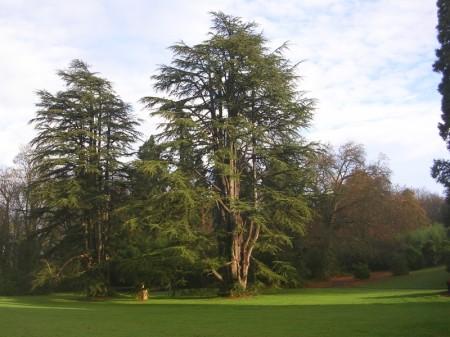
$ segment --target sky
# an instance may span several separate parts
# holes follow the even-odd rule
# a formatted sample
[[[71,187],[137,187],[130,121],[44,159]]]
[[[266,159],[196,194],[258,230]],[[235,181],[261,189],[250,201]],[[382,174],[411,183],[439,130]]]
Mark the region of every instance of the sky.
[[[316,108],[312,124],[306,135],[307,139],[337,146],[351,141],[365,145],[369,161],[376,161],[381,154],[387,157],[394,185],[425,189],[438,194],[444,190],[430,177],[430,168],[434,158],[448,158],[448,153],[438,133],[437,125],[440,120],[440,96],[436,90],[441,76],[431,70],[435,59],[437,18],[435,0],[190,0],[86,0],[70,1],[48,0],[0,0],[0,166],[11,165],[20,148],[31,140],[36,133],[28,122],[35,115],[36,89],[46,89],[53,92],[64,88],[55,71],[67,67],[72,59],[78,58],[87,62],[93,70],[112,81],[117,92],[125,101],[133,105],[135,114],[144,121],[140,128],[145,138],[156,131],[157,121],[152,120],[138,100],[153,93],[151,75],[156,73],[159,65],[170,63],[169,45],[182,40],[191,45],[205,40],[210,26],[210,11],[220,11],[256,22],[268,41],[268,46],[273,49],[288,40],[289,48],[285,55],[293,62],[301,62],[297,73],[302,77],[298,87],[308,97],[316,100]]]

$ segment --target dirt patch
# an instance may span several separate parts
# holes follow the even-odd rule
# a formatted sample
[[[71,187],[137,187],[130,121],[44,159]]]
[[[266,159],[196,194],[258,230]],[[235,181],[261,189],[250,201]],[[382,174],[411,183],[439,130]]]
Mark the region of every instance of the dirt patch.
[[[381,271],[379,272],[372,272],[369,279],[363,280],[356,279],[351,275],[340,275],[332,277],[328,280],[324,281],[311,281],[306,283],[306,288],[344,288],[358,286],[363,285],[368,283],[385,279],[392,277],[392,273],[388,271]]]

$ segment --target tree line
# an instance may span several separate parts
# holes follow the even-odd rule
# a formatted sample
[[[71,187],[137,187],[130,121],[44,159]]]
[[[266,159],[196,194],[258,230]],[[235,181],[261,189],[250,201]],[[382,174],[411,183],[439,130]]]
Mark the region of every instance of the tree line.
[[[139,123],[130,106],[121,99],[108,80],[93,72],[85,62],[74,59],[67,69],[57,72],[65,87],[55,93],[39,90],[36,115],[31,122],[38,134],[17,157],[14,167],[2,169],[0,176],[0,293],[20,293],[59,290],[84,290],[90,296],[105,296],[117,289],[144,283],[148,286],[173,291],[185,288],[215,287],[223,295],[237,295],[262,286],[297,287],[310,278],[324,278],[337,273],[348,272],[364,279],[371,270],[391,269],[399,273],[445,262],[450,250],[446,230],[447,206],[442,197],[423,191],[397,188],[391,184],[389,167],[383,161],[368,163],[362,145],[347,143],[338,148],[308,141],[305,136],[314,110],[314,101],[300,91],[296,66],[284,57],[285,44],[272,51],[256,25],[222,13],[213,13],[209,39],[191,46],[181,42],[171,46],[173,57],[170,64],[161,66],[153,81],[157,94],[140,99],[151,115],[161,117],[160,133],[150,136],[136,152],[132,149],[143,136],[136,130]]]

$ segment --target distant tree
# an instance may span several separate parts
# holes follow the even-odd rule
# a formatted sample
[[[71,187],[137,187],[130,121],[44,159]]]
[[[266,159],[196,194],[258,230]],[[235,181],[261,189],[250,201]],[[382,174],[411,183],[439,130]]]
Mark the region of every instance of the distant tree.
[[[147,97],[143,100],[155,115],[165,118],[165,128],[160,137],[165,143],[165,155],[170,165],[188,178],[188,190],[201,186],[209,193],[213,201],[211,217],[219,251],[220,261],[211,265],[211,271],[222,284],[224,290],[228,292],[234,288],[243,289],[247,287],[250,264],[254,259],[253,250],[274,249],[281,244],[289,244],[290,238],[286,231],[302,232],[309,215],[309,210],[300,190],[295,194],[288,193],[272,182],[278,176],[302,169],[290,158],[308,156],[310,149],[302,143],[299,131],[308,125],[311,116],[312,100],[305,99],[297,89],[295,69],[283,56],[284,46],[271,52],[266,46],[264,37],[255,31],[255,24],[221,13],[214,13],[210,39],[191,47],[181,42],[171,47],[174,57],[172,64],[161,67],[158,75],[154,76],[156,89],[168,93],[168,97]]]
[[[40,192],[45,204],[40,212],[47,222],[43,230],[49,239],[45,255],[48,263],[37,276],[37,284],[47,278],[59,280],[65,275],[84,276],[89,280],[91,293],[103,293],[107,287],[107,264],[114,252],[109,248],[118,221],[112,215],[123,193],[126,176],[126,168],[122,158],[130,154],[131,145],[139,135],[135,128],[137,123],[131,112],[131,107],[122,101],[113,90],[110,82],[90,71],[86,63],[79,60],[73,60],[68,69],[59,71],[58,75],[65,83],[66,89],[53,94],[45,90],[38,91],[39,102],[36,117],[31,120],[37,132],[37,136],[31,141],[34,151],[33,161],[39,176]]]
[[[41,239],[39,232],[40,221],[33,215],[39,206],[39,198],[35,192],[34,183],[36,179],[31,162],[30,149],[25,147],[14,160],[15,166],[0,170],[0,293],[15,293],[24,292],[30,289],[32,278],[32,273],[38,264],[41,244]]]
[[[426,212],[430,220],[434,223],[438,223],[445,224],[449,215],[448,205],[444,197],[436,193],[433,193],[423,189],[419,189],[414,191],[417,199],[423,208]]]
[[[440,44],[440,48],[436,50],[437,59],[433,66],[433,70],[442,74],[442,78],[438,89],[442,96],[442,102],[441,107],[442,113],[441,117],[442,121],[439,125],[439,134],[447,144],[447,147],[450,151],[450,1],[446,0],[437,0],[438,16],[438,23],[437,27],[438,35],[437,37]],[[435,160],[432,169],[432,176],[445,187],[448,199],[450,196],[450,161],[443,159]]]
[[[21,184],[20,173],[18,170],[12,168],[0,169],[0,292],[11,292],[15,291],[16,285],[17,259],[18,257],[16,245],[21,234],[21,229],[20,227],[23,223],[20,212],[18,212],[20,201],[20,193],[22,188]]]
[[[312,277],[324,277],[331,273],[343,270],[348,271],[369,263],[376,268],[388,268],[389,253],[398,245],[395,238],[410,231],[426,226],[430,223],[425,211],[411,189],[395,191],[390,181],[390,171],[382,158],[377,162],[368,164],[366,161],[364,148],[359,144],[348,143],[335,150],[330,147],[326,148],[314,163],[316,181],[313,202],[315,213],[303,246],[306,266]]]

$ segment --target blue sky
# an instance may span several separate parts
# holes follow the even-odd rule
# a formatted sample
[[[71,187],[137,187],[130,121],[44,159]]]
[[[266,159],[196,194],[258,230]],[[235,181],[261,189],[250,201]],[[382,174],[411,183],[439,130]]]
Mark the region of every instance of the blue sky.
[[[436,39],[436,9],[434,0],[303,0],[291,1],[253,0],[183,1],[179,0],[153,1],[136,0],[120,1],[81,0],[77,1],[22,0],[0,0],[0,114],[2,122],[0,126],[0,165],[10,165],[19,148],[33,137],[34,133],[28,122],[34,115],[37,89],[58,90],[62,85],[56,75],[56,69],[65,68],[73,58],[81,58],[114,83],[116,91],[128,102],[134,105],[136,114],[145,121],[140,129],[147,136],[154,132],[157,121],[151,120],[138,102],[139,98],[152,93],[150,76],[155,73],[157,66],[170,61],[168,46],[177,41],[195,43],[205,39],[210,23],[209,11],[222,11],[257,22],[273,48],[288,40],[291,46],[286,54],[293,62],[302,61],[298,71],[303,78],[298,87],[318,102],[312,127],[308,132],[309,139],[317,140],[337,146],[351,140],[366,147],[369,159],[375,161],[381,152],[387,156],[393,173],[392,183],[418,188],[424,187],[433,192],[441,192],[442,188],[434,182],[429,173],[433,158],[448,156],[444,143],[438,136],[437,126],[440,116],[440,98],[436,89],[441,77],[432,71],[434,52],[438,45]]]

